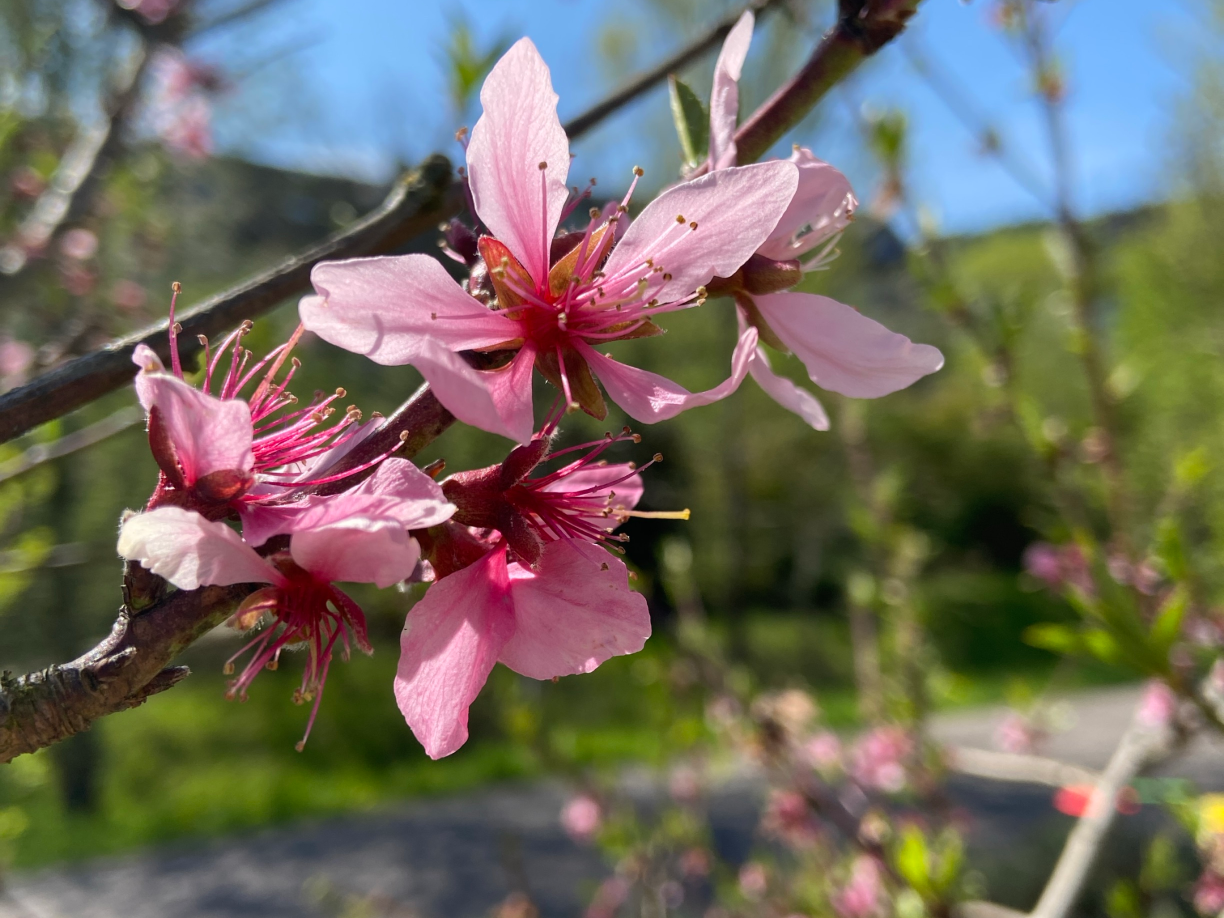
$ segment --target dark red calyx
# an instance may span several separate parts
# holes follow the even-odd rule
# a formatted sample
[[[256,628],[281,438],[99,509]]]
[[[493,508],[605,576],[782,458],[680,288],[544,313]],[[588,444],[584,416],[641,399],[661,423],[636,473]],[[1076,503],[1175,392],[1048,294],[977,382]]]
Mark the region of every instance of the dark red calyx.
[[[459,525],[480,528],[501,529],[508,506],[504,496],[505,486],[502,482],[502,466],[492,466],[485,469],[457,473],[447,478],[441,485],[444,495],[457,509],[452,518]]]
[[[469,227],[457,218],[452,218],[442,231],[447,246],[470,268],[480,261],[480,257],[477,234]]]
[[[148,420],[148,437],[152,454],[159,468],[173,487],[179,490],[185,490],[187,486],[183,469],[176,449],[158,407],[154,405],[149,409]]]
[[[254,475],[242,470],[219,470],[201,477],[194,486],[198,494],[205,500],[221,502],[227,502],[242,496],[255,484]]]
[[[551,446],[551,437],[536,436],[527,444],[515,447],[507,456],[501,465],[501,486],[504,490],[523,480],[549,453]]]
[[[793,288],[802,280],[803,272],[798,260],[779,261],[767,258],[758,254],[753,254],[738,272],[742,278],[743,289],[749,294],[760,295],[779,292]]]
[[[421,546],[423,555],[429,560],[439,580],[473,564],[480,560],[493,548],[493,544],[480,538],[463,525],[452,520],[427,529],[412,532]]]

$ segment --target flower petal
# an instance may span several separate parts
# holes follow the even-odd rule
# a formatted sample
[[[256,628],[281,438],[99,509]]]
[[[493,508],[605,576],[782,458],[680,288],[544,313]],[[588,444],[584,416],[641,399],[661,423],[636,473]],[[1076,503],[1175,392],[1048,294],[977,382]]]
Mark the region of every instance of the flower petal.
[[[504,548],[495,550],[476,563],[436,582],[409,613],[401,639],[401,655],[394,684],[395,697],[402,714],[429,756],[435,759],[451,754],[466,742],[468,712],[514,629]]]
[[[776,374],[770,366],[768,357],[763,348],[758,347],[749,365],[749,373],[761,388],[778,404],[802,418],[809,426],[818,431],[827,431],[830,426],[829,418],[818,400],[808,391],[796,385],[790,380]]]
[[[802,360],[813,382],[825,389],[856,398],[875,398],[906,388],[918,379],[943,367],[943,356],[937,348],[923,344],[916,344],[848,306],[827,297],[813,294],[787,292],[756,297],[755,301],[762,315],[781,341]]]
[[[556,112],[558,97],[553,89],[549,69],[530,40],[524,37],[514,44],[491,70],[479,94],[484,111],[473,129],[467,151],[468,176],[476,212],[493,236],[507,246],[542,289],[548,283],[549,249],[568,196],[566,181],[570,163],[569,144]]]
[[[250,471],[254,464],[252,448],[253,433],[249,406],[242,399],[222,399],[203,393],[173,375],[155,372],[142,372],[137,375],[135,383],[139,400],[146,411],[156,408],[173,444],[188,487],[212,472],[228,470]]]
[[[694,394],[678,384],[659,375],[623,364],[599,353],[581,341],[577,346],[611,399],[633,418],[646,424],[669,419],[690,408],[707,405],[726,397],[737,389],[745,377],[757,343],[757,330],[749,327],[742,335],[733,355],[731,376],[717,387]]]
[[[354,516],[320,528],[295,531],[290,542],[290,553],[298,566],[327,582],[353,582],[372,583],[382,589],[408,578],[420,557],[419,547],[400,523],[391,519]]]
[[[416,341],[423,336],[433,338],[455,351],[485,347],[513,339],[520,334],[517,324],[494,312],[466,293],[437,260],[422,253],[318,263],[310,274],[317,296],[306,296],[299,303],[299,313],[305,327],[332,344],[367,357],[385,366],[411,363],[416,352]]]
[[[203,585],[225,585],[254,582],[279,584],[283,578],[266,560],[262,558],[232,529],[223,523],[207,520],[200,514],[177,507],[161,507],[128,517],[121,527],[117,549],[122,558],[135,561],[180,589],[193,590]]]
[[[797,259],[828,240],[849,225],[858,204],[848,179],[836,168],[818,159],[806,148],[797,148],[789,159],[798,167],[798,186],[790,204],[765,243],[758,250],[758,254],[779,261]]]
[[[734,138],[738,117],[738,83],[753,35],[754,17],[750,10],[746,10],[726,37],[715,66],[710,105],[709,157],[714,170],[735,166],[737,152]]]
[[[650,295],[666,302],[687,297],[715,276],[730,277],[765,242],[794,195],[798,180],[797,166],[787,161],[772,161],[716,171],[668,189],[650,203],[634,221],[606,261],[602,286],[652,277]],[[661,280],[666,272],[671,280]]]
[[[619,559],[594,545],[578,540],[559,540],[545,545],[539,575],[516,564],[510,568],[510,593],[513,601],[515,632],[500,653],[500,661],[522,675],[538,679],[590,672],[612,656],[633,653],[641,649],[652,630],[646,598],[629,588],[627,567]]]
[[[529,441],[531,422],[524,423],[523,403],[530,409],[530,361],[523,370],[516,355],[515,371],[477,371],[458,354],[432,338],[417,338],[409,349],[405,346],[406,362],[415,366],[429,384],[436,398],[459,420],[471,426],[521,442]]]
[[[408,460],[388,458],[380,464],[374,474],[350,490],[331,496],[312,495],[305,500],[288,504],[243,503],[239,508],[243,523],[243,536],[253,546],[261,545],[274,535],[325,527],[353,516],[391,519],[407,530],[428,528],[446,521],[455,511],[455,507],[446,500],[439,485]]]

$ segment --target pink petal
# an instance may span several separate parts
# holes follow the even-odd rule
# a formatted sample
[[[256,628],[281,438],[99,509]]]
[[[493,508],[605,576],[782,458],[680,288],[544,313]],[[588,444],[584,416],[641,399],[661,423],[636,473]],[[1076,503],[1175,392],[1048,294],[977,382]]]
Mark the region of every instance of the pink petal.
[[[734,137],[738,118],[738,83],[753,34],[754,16],[750,10],[746,10],[726,37],[715,66],[710,106],[709,156],[714,169],[723,169],[735,165],[737,153]]]
[[[246,502],[239,509],[243,522],[243,534],[249,545],[260,546],[274,535],[325,527],[354,516],[395,520],[406,530],[427,528],[449,519],[456,509],[444,497],[439,485],[407,460],[390,458],[383,461],[373,475],[351,490],[327,497],[313,496],[297,503],[273,505]]]
[[[435,583],[409,613],[401,639],[401,653],[394,688],[397,703],[412,731],[433,760],[451,754],[467,741],[468,709],[479,693],[514,628],[504,548],[489,553],[484,559]]]
[[[707,405],[722,399],[736,390],[746,375],[757,341],[756,329],[749,328],[741,337],[733,355],[731,376],[718,386],[695,394],[660,375],[629,366],[599,353],[587,344],[580,342],[576,345],[611,399],[633,418],[646,424],[669,419],[690,408]]]
[[[594,498],[603,498],[609,490],[615,494],[614,505],[629,509],[635,507],[644,493],[644,483],[640,474],[632,474],[633,466],[629,463],[611,463],[606,465],[590,466],[572,473],[544,487],[544,491],[565,492],[577,492],[592,488],[598,488],[589,495]]]
[[[943,356],[936,347],[914,343],[855,310],[830,298],[813,294],[787,292],[756,297],[755,301],[763,316],[780,340],[802,360],[813,382],[828,390],[852,397],[875,398],[905,388],[921,377],[939,370],[943,365]]]
[[[142,343],[137,345],[132,356],[132,360],[140,369],[150,373],[156,372],[165,373],[165,368],[160,358],[152,348]]]
[[[764,257],[783,261],[799,258],[843,230],[851,222],[858,203],[847,178],[834,167],[818,159],[806,148],[797,148],[789,159],[798,167],[798,185],[793,199],[766,242],[758,251]]]
[[[430,385],[437,399],[460,421],[474,427],[510,438],[520,443],[530,441],[531,422],[524,423],[523,403],[530,407],[530,361],[524,367],[519,362],[526,348],[520,351],[508,369],[493,371],[476,371],[460,356],[432,338],[419,338],[414,344],[410,363],[415,366]]]
[[[382,589],[408,578],[420,557],[419,545],[409,537],[402,525],[393,520],[356,516],[321,528],[294,532],[290,544],[290,553],[297,564],[323,581],[372,583]]]
[[[748,369],[749,373],[765,393],[783,407],[799,416],[812,428],[819,431],[827,431],[830,426],[829,418],[818,400],[809,392],[796,385],[792,381],[776,374],[770,366],[768,357],[763,348],[757,347]]]
[[[363,355],[383,365],[401,365],[413,362],[419,337],[431,337],[455,351],[486,347],[516,338],[520,334],[517,324],[494,312],[467,294],[436,259],[420,254],[319,262],[310,273],[317,295],[302,298],[298,309],[304,326],[332,344]]]
[[[649,276],[652,270],[647,260],[672,278],[650,292],[664,302],[684,298],[716,276],[731,277],[768,237],[794,195],[798,180],[797,166],[784,160],[718,170],[667,190],[648,204],[613,250],[605,266],[606,282]]]
[[[798,415],[815,430],[826,431],[830,426],[828,417],[819,401],[809,392],[773,372],[766,350],[758,344],[749,365],[749,373],[762,389],[780,405]],[[747,328],[743,313],[737,309],[737,316],[741,336]]]
[[[121,527],[117,549],[124,559],[139,561],[144,567],[181,589],[194,590],[203,585],[224,585],[259,582],[279,584],[283,578],[266,560],[262,558],[232,529],[223,523],[210,521],[197,513],[175,507],[162,507],[127,518]]]
[[[467,151],[469,181],[477,214],[493,235],[507,246],[541,288],[546,286],[549,267],[549,248],[568,196],[566,184],[570,161],[568,141],[556,112],[558,98],[552,87],[549,69],[530,40],[524,37],[509,49],[487,76],[480,94],[483,113],[473,129]]]
[[[175,447],[188,486],[211,472],[231,469],[245,471],[253,469],[254,461],[251,445],[253,437],[250,410],[246,402],[239,399],[221,399],[205,394],[172,375],[155,372],[143,372],[137,375],[135,383],[139,400],[146,410],[156,407]]]
[[[489,391],[506,435],[522,444],[529,442],[533,436],[534,424],[532,393],[532,372],[536,356],[534,348],[525,345],[516,355],[509,365],[498,370],[485,371],[481,374],[487,382]]]
[[[516,564],[510,568],[510,591],[513,601],[515,632],[500,653],[500,661],[522,675],[538,679],[590,672],[612,656],[633,653],[641,649],[652,630],[646,598],[629,588],[626,565],[614,556],[592,544],[576,540],[562,540],[546,544],[538,575]]]

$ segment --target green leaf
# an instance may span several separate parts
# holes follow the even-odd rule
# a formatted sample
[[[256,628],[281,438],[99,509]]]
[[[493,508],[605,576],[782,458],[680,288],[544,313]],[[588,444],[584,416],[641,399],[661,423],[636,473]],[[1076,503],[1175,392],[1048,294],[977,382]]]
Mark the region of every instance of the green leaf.
[[[941,896],[945,896],[952,888],[959,876],[964,862],[964,844],[960,835],[952,830],[943,835],[943,841],[939,851],[939,861],[938,866],[934,873],[933,880],[934,890]]]
[[[1092,629],[1083,635],[1084,644],[1088,652],[1104,662],[1117,665],[1125,662],[1125,655],[1113,635],[1102,629]]]
[[[898,872],[915,890],[927,896],[931,891],[929,860],[926,841],[920,829],[913,825],[903,828],[895,856],[895,865]]]
[[[1076,629],[1068,625],[1053,623],[1040,623],[1027,627],[1022,634],[1023,641],[1031,646],[1065,655],[1075,654],[1084,651],[1084,643],[1080,634]]]
[[[1180,634],[1181,627],[1188,604],[1188,595],[1186,590],[1178,586],[1171,593],[1159,609],[1151,628],[1150,637],[1156,652],[1162,658],[1166,657],[1169,650]]]
[[[701,102],[693,91],[673,74],[669,78],[669,88],[671,107],[673,116],[686,164],[693,167],[706,158],[708,150],[708,139],[709,121],[708,116]]]

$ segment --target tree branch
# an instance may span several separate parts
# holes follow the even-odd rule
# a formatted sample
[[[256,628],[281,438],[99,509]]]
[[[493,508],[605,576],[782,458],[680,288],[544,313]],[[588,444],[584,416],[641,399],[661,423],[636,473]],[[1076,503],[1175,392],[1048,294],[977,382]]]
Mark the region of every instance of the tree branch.
[[[186,355],[194,352],[196,334],[213,335],[267,311],[287,297],[309,287],[309,273],[316,261],[387,252],[461,210],[463,198],[453,181],[450,162],[438,153],[425,160],[417,170],[404,177],[378,209],[326,241],[285,260],[279,265],[181,314],[184,334],[179,339]],[[141,342],[167,357],[166,322],[162,322],[92,353],[73,360],[0,397],[0,443],[10,440],[49,420],[59,417],[127,383],[136,373],[129,357]],[[725,19],[668,60],[571,120],[565,127],[572,141],[666,78],[668,74],[715,45],[739,15]],[[747,7],[763,12],[778,4],[781,0],[756,0]]]
[[[751,116],[738,129],[735,136],[740,164],[753,162],[762,156],[791,129],[796,126],[829,91],[867,59],[902,33],[922,0],[840,0],[838,22],[823,38],[803,68],[788,82],[782,86]],[[708,160],[693,175],[705,174],[711,165]]]
[[[618,110],[722,42],[744,12],[750,10],[759,17],[781,5],[782,0],[754,0],[743,8],[725,17],[674,55],[631,81],[620,89],[564,125],[564,130],[571,139],[582,134]]]
[[[1041,756],[1001,752],[965,747],[951,747],[947,750],[949,770],[959,774],[999,781],[1040,784],[1058,788],[1070,785],[1095,785],[1101,778],[1100,773],[1058,760]]]
[[[99,717],[139,705],[150,695],[167,689],[189,674],[185,667],[164,668],[174,657],[208,631],[222,623],[260,583],[175,592],[139,612],[125,603],[109,637],[76,660],[16,678],[7,673],[0,677],[0,764],[86,730]],[[454,421],[425,385],[394,415],[415,432],[396,455],[409,459]]]
[[[451,162],[441,155],[433,155],[398,183],[380,207],[342,232],[282,262],[278,266],[208,300],[182,314],[183,333],[178,340],[185,356],[197,351],[196,335],[216,335],[268,310],[309,285],[310,271],[318,261],[387,251],[424,232],[460,209],[462,197],[453,181]],[[45,422],[73,410],[127,383],[136,373],[131,357],[138,344],[147,344],[168,361],[167,323],[163,321],[95,352],[73,360],[0,397],[0,443],[9,440]]]

